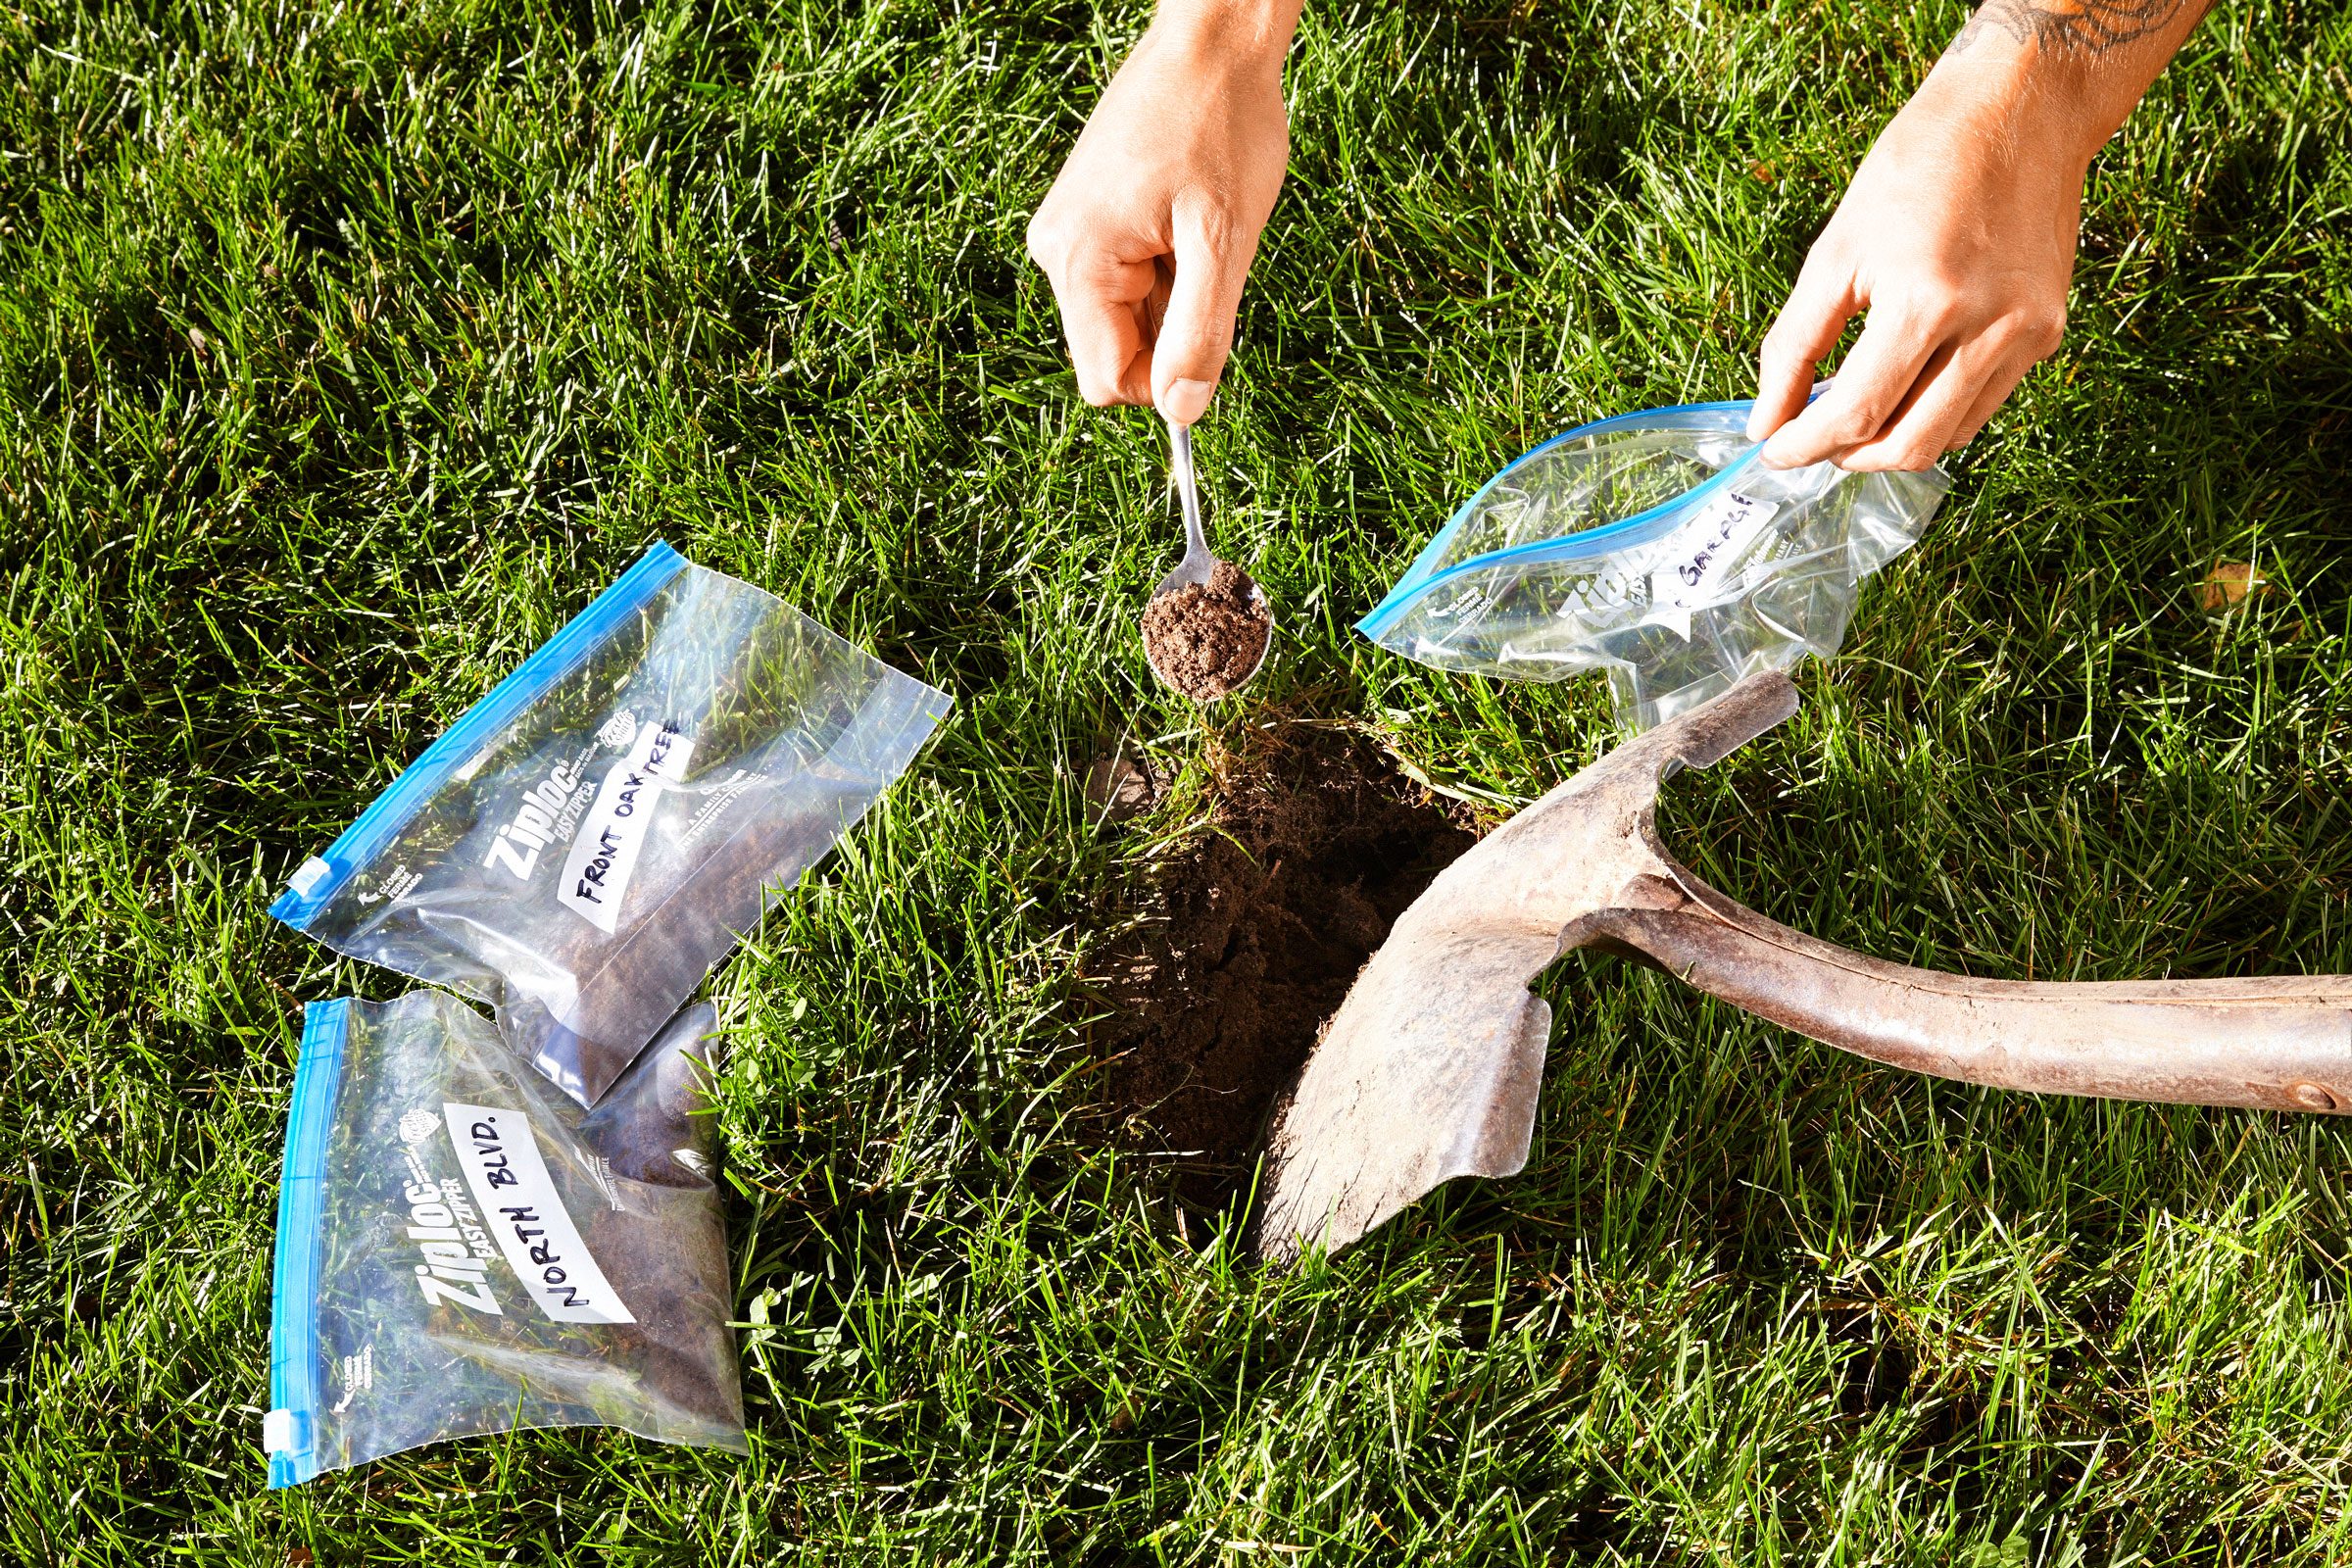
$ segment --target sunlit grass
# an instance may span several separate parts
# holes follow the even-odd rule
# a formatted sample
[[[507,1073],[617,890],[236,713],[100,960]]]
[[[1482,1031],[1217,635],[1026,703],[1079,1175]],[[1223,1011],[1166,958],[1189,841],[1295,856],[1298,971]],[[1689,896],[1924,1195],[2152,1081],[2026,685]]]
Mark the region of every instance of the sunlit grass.
[[[2332,1120],[2027,1100],[1875,1069],[1611,961],[1568,964],[1535,1154],[1524,1178],[1451,1188],[1340,1259],[1274,1276],[1174,1225],[1165,1176],[1102,1147],[1071,980],[1102,891],[1200,802],[1099,832],[1077,781],[1121,735],[1178,769],[1201,756],[1200,720],[1147,676],[1132,617],[1176,544],[1153,419],[1078,407],[1021,228],[1143,8],[409,0],[108,5],[0,10],[0,1022],[14,1102],[0,1132],[0,1558],[137,1563],[815,1561],[1388,1561],[2329,1563],[2349,1549],[2352,1363],[2343,1305],[2352,1145]],[[714,986],[734,1033],[725,1120],[755,1452],[739,1461],[578,1432],[440,1446],[270,1497],[259,1452],[276,1163],[300,1001],[394,981],[331,964],[263,915],[288,870],[655,536],[766,586],[958,699],[935,749]],[[2069,341],[1965,458],[1937,527],[1869,589],[1849,647],[1789,726],[1668,793],[1670,836],[1716,882],[1784,920],[1881,956],[2008,977],[2352,971],[2352,25],[2339,8],[2253,1],[2214,16],[2095,175]],[[1745,393],[1752,348],[1853,163],[1962,17],[1958,6],[1633,6],[1315,8],[1293,64],[1296,156],[1200,455],[1213,525],[1283,608],[1277,662],[1215,724],[1351,717],[1428,774],[1483,795],[1531,798],[1606,744],[1598,687],[1503,688],[1406,666],[1348,632],[1469,487],[1547,433],[1627,407]],[[2217,614],[2198,591],[2215,562],[2251,563],[2268,588]]]

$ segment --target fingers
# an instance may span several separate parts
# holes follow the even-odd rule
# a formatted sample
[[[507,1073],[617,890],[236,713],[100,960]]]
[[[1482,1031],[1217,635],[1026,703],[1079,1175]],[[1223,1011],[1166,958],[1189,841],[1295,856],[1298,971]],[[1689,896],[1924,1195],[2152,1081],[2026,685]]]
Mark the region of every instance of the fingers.
[[[1148,261],[1137,268],[1105,261],[1082,264],[1081,276],[1052,278],[1081,393],[1095,407],[1151,401],[1150,348],[1145,336],[1142,308],[1150,289],[1152,270]]]
[[[1255,234],[1237,235],[1228,221],[1211,212],[1174,217],[1173,267],[1166,251],[1125,257],[1086,235],[1065,243],[1050,222],[1032,223],[1029,252],[1053,283],[1082,395],[1094,405],[1155,403],[1169,419],[1188,424],[1199,420],[1217,383],[1231,348],[1239,300],[1255,248]]]
[[[1818,365],[1826,358],[1860,302],[1853,289],[1851,269],[1820,262],[1818,248],[1808,259],[1788,298],[1764,340],[1760,355],[1758,391],[1746,431],[1749,440],[1764,441],[1805,408]]]
[[[1056,211],[1058,190],[1032,220],[1027,238],[1027,250],[1052,283],[1082,396],[1098,407],[1150,401],[1150,340],[1144,314],[1157,279],[1152,254],[1128,256],[1083,226],[1071,233],[1071,223]]]
[[[2033,314],[2014,326],[2014,341],[2009,356],[1987,380],[1975,401],[1947,438],[1946,450],[1955,450],[1970,443],[2034,366],[2052,355],[2062,339],[2065,318],[2062,306],[2054,312]]]
[[[1986,352],[1981,342],[1938,349],[1931,358],[1902,408],[1875,437],[1838,456],[1838,466],[1852,471],[1918,470],[1932,466],[1944,453],[1948,436],[1976,399],[1984,382]]]
[[[2059,330],[2013,315],[1935,353],[1908,398],[1880,433],[1835,458],[1841,467],[1857,471],[1924,469],[1972,439],[2034,366],[2055,348]]]
[[[1150,375],[1153,402],[1169,421],[1190,424],[1200,419],[1217,384],[1231,349],[1240,300],[1255,248],[1255,233],[1239,234],[1220,214],[1197,209],[1174,216],[1175,270],[1166,315],[1152,352]]]
[[[2031,356],[2017,358],[1988,380],[1979,392],[1976,401],[1958,422],[1946,441],[1945,451],[1958,450],[1971,442],[2038,360]]]
[[[1877,438],[1909,401],[1926,366],[1949,340],[1952,323],[1941,306],[1892,300],[1873,307],[1859,340],[1840,366],[1832,388],[1773,435],[1764,447],[1763,462],[1773,467],[1797,467],[1825,461],[1842,461],[1845,455]]]

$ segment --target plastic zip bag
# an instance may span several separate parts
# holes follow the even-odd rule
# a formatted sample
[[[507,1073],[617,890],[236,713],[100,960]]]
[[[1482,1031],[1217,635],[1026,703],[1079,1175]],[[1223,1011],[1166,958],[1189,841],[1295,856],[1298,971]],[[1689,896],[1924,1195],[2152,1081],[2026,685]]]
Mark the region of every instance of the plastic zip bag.
[[[593,1104],[762,911],[766,895],[808,870],[906,766],[951,704],[942,692],[888,667],[759,588],[696,565],[661,543],[437,739],[325,852],[304,863],[270,912],[339,953],[454,988],[492,1004],[511,1043],[574,1099]]]
[[[584,1112],[522,1066],[484,1018],[448,993],[419,991],[381,1005],[340,999],[308,1006],[290,1111],[273,1275],[270,1409],[263,1433],[273,1489],[435,1441],[524,1428],[608,1424],[659,1441],[745,1450],[739,1373],[730,1330],[732,1284],[712,1163],[712,1117],[702,1109],[712,1011],[701,1004],[678,1016],[596,1110]]]
[[[1358,629],[1378,645],[1437,668],[1545,682],[1595,669],[1606,671],[1621,722],[1642,730],[1714,696],[1756,669],[1791,667],[1806,652],[1830,658],[1840,644],[1862,580],[1918,540],[1949,486],[1942,472],[1851,474],[1828,463],[1790,471],[1767,468],[1744,434],[1749,401],[1690,405],[1621,416],[1574,429],[1532,450],[1495,474],[1453,516]]]

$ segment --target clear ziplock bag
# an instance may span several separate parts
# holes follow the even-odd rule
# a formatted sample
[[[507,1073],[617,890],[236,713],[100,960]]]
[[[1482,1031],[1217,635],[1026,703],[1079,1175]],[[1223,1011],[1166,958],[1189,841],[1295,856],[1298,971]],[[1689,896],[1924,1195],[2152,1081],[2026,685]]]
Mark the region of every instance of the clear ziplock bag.
[[[762,912],[766,897],[809,869],[907,765],[950,705],[944,693],[890,668],[759,588],[692,564],[660,544],[436,740],[329,848],[301,867],[270,912],[339,953],[448,986],[493,1004],[508,1040],[570,1096],[592,1104]]]
[[[722,1214],[712,1177],[713,1118],[702,1109],[713,1014],[706,1004],[681,1013],[593,1112],[557,1095],[514,1056],[489,1022],[449,993],[417,991],[386,1004],[338,1000],[308,1006],[290,1109],[273,1273],[270,1409],[263,1433],[273,1489],[435,1441],[525,1428],[611,1424],[657,1441],[746,1449]]]
[[[1849,473],[1828,463],[1790,471],[1766,468],[1744,431],[1750,402],[1697,404],[1621,416],[1568,431],[1512,462],[1465,503],[1358,629],[1378,645],[1440,669],[1547,682],[1588,670],[1606,671],[1621,721],[1640,731],[1713,696],[1758,668],[1789,668],[1807,652],[1830,658],[1840,644],[1863,579],[1918,540],[1949,486],[1941,472]]]

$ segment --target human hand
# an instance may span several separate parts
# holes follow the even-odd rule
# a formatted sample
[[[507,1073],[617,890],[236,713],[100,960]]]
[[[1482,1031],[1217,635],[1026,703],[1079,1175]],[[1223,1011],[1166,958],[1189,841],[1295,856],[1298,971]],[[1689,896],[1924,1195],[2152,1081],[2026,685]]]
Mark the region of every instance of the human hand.
[[[1857,470],[1925,468],[1974,437],[2031,368],[2055,350],[2062,335],[2088,160],[2113,124],[2087,136],[2067,106],[1994,72],[1948,58],[1878,139],[1807,258],[1795,286],[1762,346],[1758,394],[1747,434],[1767,441],[1762,459],[1784,468],[1829,460]],[[1827,393],[1805,406],[1818,368],[1852,316],[1864,309],[1865,326]]]
[[[1170,421],[1193,424],[1203,413],[1229,356],[1243,284],[1283,180],[1290,141],[1280,74],[1298,6],[1276,0],[1246,9],[1263,25],[1240,25],[1230,8],[1169,3],[1120,68],[1028,228],[1027,249],[1054,286],[1082,395],[1095,406],[1152,402]]]

